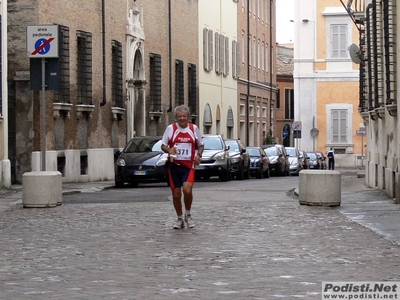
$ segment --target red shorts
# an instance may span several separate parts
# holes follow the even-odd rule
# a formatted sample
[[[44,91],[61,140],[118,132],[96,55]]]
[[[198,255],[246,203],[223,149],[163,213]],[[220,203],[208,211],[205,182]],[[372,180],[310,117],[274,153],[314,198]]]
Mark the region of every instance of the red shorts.
[[[187,182],[194,183],[194,169],[192,168],[188,168],[181,165],[178,165],[174,163],[169,163],[168,168],[170,187],[172,189],[182,187],[184,182]]]

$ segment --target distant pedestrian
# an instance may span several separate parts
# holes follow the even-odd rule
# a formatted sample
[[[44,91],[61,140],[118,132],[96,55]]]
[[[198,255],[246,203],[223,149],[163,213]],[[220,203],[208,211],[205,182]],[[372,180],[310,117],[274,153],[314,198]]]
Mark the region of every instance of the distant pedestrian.
[[[327,153],[328,161],[328,166],[329,170],[334,170],[335,162],[334,155],[334,151],[331,147],[330,149]]]
[[[173,202],[178,218],[173,227],[175,229],[181,229],[185,227],[185,221],[188,228],[194,228],[194,223],[191,214],[191,208],[193,200],[192,188],[194,183],[194,166],[200,164],[204,146],[201,134],[197,126],[189,122],[190,114],[189,106],[181,105],[175,108],[175,117],[177,122],[169,125],[164,132],[162,140],[162,150],[169,154],[168,172],[169,176],[170,187],[172,191]],[[182,192],[184,197],[185,212],[185,216],[183,215],[182,202],[181,203]]]

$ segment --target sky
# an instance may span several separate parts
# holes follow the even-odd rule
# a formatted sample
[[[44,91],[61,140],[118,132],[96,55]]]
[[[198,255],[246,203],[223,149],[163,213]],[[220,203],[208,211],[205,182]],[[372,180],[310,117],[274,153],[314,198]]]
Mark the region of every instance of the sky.
[[[276,34],[277,42],[281,44],[290,43],[294,43],[294,23],[289,21],[294,19],[294,0],[276,0],[276,10],[277,30]]]

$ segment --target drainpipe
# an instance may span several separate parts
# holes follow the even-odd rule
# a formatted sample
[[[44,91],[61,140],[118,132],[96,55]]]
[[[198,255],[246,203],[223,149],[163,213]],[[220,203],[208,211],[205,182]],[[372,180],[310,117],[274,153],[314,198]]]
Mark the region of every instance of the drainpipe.
[[[247,1],[247,30],[248,34],[247,39],[248,44],[247,47],[247,67],[248,65],[247,72],[247,83],[246,104],[246,145],[250,145],[249,140],[250,139],[249,134],[249,105],[250,85],[250,44],[251,42],[249,38],[250,36],[250,15],[249,17],[250,9],[250,1]]]
[[[274,1],[270,0],[270,44],[270,97],[269,101],[270,119],[270,127],[269,132],[270,130],[270,136],[275,136],[274,132],[271,130],[272,122],[272,94],[273,96],[272,89],[272,82],[273,78],[272,71],[272,63],[275,58],[272,57],[273,53],[272,40],[273,42],[272,35],[272,2]]]
[[[172,51],[171,46],[172,42],[171,21],[171,0],[169,0],[168,3],[168,11],[169,31],[169,107],[167,111],[168,113],[172,111]]]
[[[103,77],[103,99],[101,103],[100,102],[100,106],[104,106],[105,105],[107,101],[106,100],[106,59],[105,40],[105,0],[102,0],[102,49]]]

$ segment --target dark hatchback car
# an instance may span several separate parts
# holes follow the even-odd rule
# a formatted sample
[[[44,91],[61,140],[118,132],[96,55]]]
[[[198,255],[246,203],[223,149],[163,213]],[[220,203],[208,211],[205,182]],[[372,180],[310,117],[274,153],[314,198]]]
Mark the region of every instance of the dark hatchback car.
[[[309,169],[321,169],[321,165],[320,160],[315,152],[307,152],[307,157],[309,157]]]
[[[262,147],[247,147],[247,151],[250,157],[250,175],[255,177],[259,179],[261,179],[264,177],[269,178],[270,176],[269,163],[269,159],[264,150]]]
[[[245,179],[249,179],[250,175],[250,160],[249,155],[247,152],[246,147],[242,141],[238,139],[225,139],[226,146],[229,146],[229,154],[231,162],[231,171],[232,175],[237,179],[241,180]]]
[[[153,183],[164,182],[169,184],[167,169],[165,165],[168,155],[161,150],[162,141],[162,137],[158,136],[147,136],[143,137],[135,137],[130,140],[122,151],[116,153],[118,156],[115,163],[115,186],[121,187],[126,183],[128,183],[135,187],[137,187],[139,183]]]
[[[279,148],[274,146],[270,147],[268,147],[264,149],[265,152],[269,159],[269,165],[270,173],[276,175],[285,175],[286,173],[286,167],[285,158],[283,154]]]
[[[285,176],[289,176],[290,174],[290,169],[289,154],[288,154],[286,149],[285,146],[284,146],[280,144],[267,144],[269,145],[264,145],[262,146],[264,149],[272,147],[275,147],[279,149],[283,156],[284,168],[284,170],[278,175]]]

